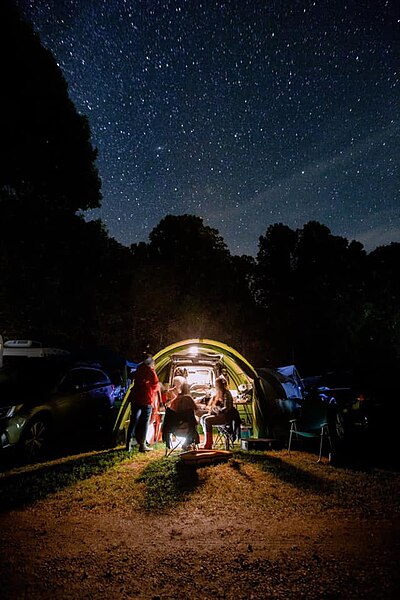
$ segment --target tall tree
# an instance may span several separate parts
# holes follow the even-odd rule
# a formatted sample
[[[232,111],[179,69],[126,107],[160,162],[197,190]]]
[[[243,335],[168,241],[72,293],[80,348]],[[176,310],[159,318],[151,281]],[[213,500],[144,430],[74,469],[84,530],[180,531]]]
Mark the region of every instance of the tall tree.
[[[67,84],[52,54],[44,48],[29,24],[22,19],[11,1],[3,0],[0,4],[0,65],[2,80],[1,108],[0,115],[2,159],[0,165],[0,189],[10,190],[25,202],[44,203],[51,208],[75,212],[79,209],[99,207],[100,199],[100,182],[95,165],[96,152],[90,143],[90,132],[87,119],[78,113],[68,95]]]
[[[95,286],[101,283],[95,258],[104,255],[105,234],[94,235],[95,226],[89,226],[75,213],[80,209],[99,206],[100,200],[100,183],[95,164],[96,153],[91,144],[87,120],[78,113],[69,98],[66,82],[51,53],[42,46],[39,38],[21,18],[13,3],[6,0],[0,3],[0,65],[2,76],[2,86],[0,118],[0,145],[2,159],[0,163],[0,218],[2,229],[0,244],[0,275],[3,288],[0,330],[8,336],[44,335],[55,338],[93,337],[96,325],[95,312],[93,302],[98,293]]]
[[[265,235],[259,238],[259,248],[256,261],[255,276],[252,286],[257,303],[266,310],[262,322],[262,334],[266,344],[266,354],[274,364],[293,362],[294,337],[296,332],[294,309],[294,300],[295,296],[293,267],[294,251],[296,240],[296,233],[286,225],[278,223],[268,227]]]
[[[151,233],[149,244],[141,244],[132,248],[135,260],[135,273],[132,291],[132,305],[135,315],[134,329],[138,338],[138,345],[148,341],[155,349],[180,339],[195,337],[208,337],[215,338],[243,349],[252,337],[250,320],[245,317],[251,314],[247,303],[249,299],[246,277],[247,259],[233,259],[218,231],[203,224],[202,218],[191,215],[173,216],[168,214]]]
[[[297,342],[302,362],[320,369],[324,367],[342,368],[348,365],[351,359],[354,343],[353,331],[362,313],[365,299],[364,290],[364,282],[366,254],[359,242],[350,242],[342,237],[332,235],[328,227],[313,221],[306,224],[302,230],[298,230],[294,261],[296,297],[295,305],[298,330]]]
[[[359,368],[363,373],[364,377],[370,381],[373,388],[379,393],[389,390],[393,391],[395,387],[393,375],[398,372],[400,361],[400,280],[398,275],[400,262],[400,243],[391,243],[390,245],[378,247],[367,256],[366,299],[364,318],[360,326],[357,353]],[[396,400],[392,393],[387,395],[387,399]]]
[[[363,311],[364,301],[365,254],[360,243],[350,243],[344,238],[332,235],[328,227],[316,222],[309,222],[301,229],[294,231],[280,224],[270,226],[265,236],[261,236],[256,269],[255,290],[258,301],[266,312],[266,334],[271,340],[275,362],[295,362],[304,369],[338,368],[347,364],[354,349],[355,337]]]

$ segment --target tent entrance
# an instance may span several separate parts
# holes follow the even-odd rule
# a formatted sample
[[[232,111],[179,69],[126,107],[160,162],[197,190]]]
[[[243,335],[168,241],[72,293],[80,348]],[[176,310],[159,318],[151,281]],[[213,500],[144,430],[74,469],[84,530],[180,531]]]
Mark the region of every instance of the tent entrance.
[[[235,403],[244,422],[253,429],[253,433],[257,436],[257,407],[259,403],[259,397],[263,390],[260,385],[258,376],[255,370],[242,355],[232,348],[220,342],[206,339],[191,339],[178,342],[165,348],[154,355],[155,366],[162,390],[171,386],[174,371],[177,366],[184,367],[187,371],[187,379],[190,386],[190,393],[197,399],[205,394],[212,394],[216,377],[223,374],[226,378]],[[131,386],[124,399],[119,413],[114,431],[117,443],[124,444],[130,417],[130,406],[129,397]],[[164,408],[160,393],[149,433],[149,441],[159,440]]]

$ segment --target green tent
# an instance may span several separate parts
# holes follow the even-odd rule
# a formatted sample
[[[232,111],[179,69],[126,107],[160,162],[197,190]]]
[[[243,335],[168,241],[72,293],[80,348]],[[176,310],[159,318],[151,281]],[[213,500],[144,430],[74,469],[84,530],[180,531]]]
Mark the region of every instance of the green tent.
[[[211,359],[215,357],[220,367],[222,366],[229,378],[230,388],[240,389],[247,388],[251,390],[251,401],[250,406],[253,436],[258,438],[269,437],[272,433],[272,427],[271,418],[274,413],[275,400],[279,397],[284,397],[284,391],[277,390],[276,386],[272,386],[266,379],[260,376],[252,365],[236,350],[221,342],[207,339],[187,339],[175,343],[161,350],[154,355],[155,368],[161,383],[168,384],[170,380],[172,366],[176,360],[192,359],[195,363],[198,357],[204,356]],[[118,444],[124,442],[130,416],[129,389],[121,406],[115,427],[115,435]],[[149,434],[158,439],[159,429],[157,423],[153,423],[153,431]]]

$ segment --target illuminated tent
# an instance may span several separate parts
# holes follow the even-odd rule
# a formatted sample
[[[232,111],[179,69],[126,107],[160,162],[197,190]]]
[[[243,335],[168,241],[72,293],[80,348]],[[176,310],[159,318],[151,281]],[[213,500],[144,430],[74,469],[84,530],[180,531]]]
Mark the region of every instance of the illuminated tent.
[[[252,390],[252,398],[251,407],[253,431],[254,438],[268,437],[272,435],[272,424],[271,419],[275,410],[276,400],[280,394],[280,390],[273,386],[267,380],[260,376],[252,365],[239,352],[223,343],[207,339],[188,339],[170,345],[156,353],[154,357],[156,371],[161,382],[166,382],[169,378],[173,357],[177,355],[189,356],[192,352],[220,355],[222,361],[230,380],[237,388],[242,384],[251,384]],[[114,431],[117,443],[124,443],[127,428],[130,416],[129,389],[120,408]],[[159,439],[159,433],[160,423],[156,420],[152,424],[148,439]]]

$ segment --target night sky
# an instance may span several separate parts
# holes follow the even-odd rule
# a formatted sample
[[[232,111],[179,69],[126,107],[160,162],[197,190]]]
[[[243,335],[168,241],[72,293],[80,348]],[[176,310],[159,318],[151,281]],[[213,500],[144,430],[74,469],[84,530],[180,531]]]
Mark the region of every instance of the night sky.
[[[112,237],[125,244],[148,240],[148,234],[166,214],[197,214],[220,232],[233,254],[257,254],[258,239],[272,223],[283,222],[294,229],[313,219],[325,224],[336,234],[361,241],[367,249],[400,240],[399,159],[399,24],[395,12],[396,1],[372,0],[231,0],[17,0],[17,4],[54,55],[69,85],[70,96],[79,111],[89,117],[93,141],[99,152],[97,164],[102,181],[102,208],[89,214],[104,221]]]

